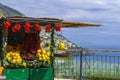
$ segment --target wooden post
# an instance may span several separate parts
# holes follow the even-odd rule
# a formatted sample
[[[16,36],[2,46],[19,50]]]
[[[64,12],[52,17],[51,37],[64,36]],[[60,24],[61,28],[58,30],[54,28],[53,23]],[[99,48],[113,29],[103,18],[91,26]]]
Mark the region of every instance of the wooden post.
[[[0,46],[0,54],[1,52],[0,56],[1,60],[1,64],[3,67],[3,62],[5,55],[5,44],[6,40],[5,29],[3,25],[3,23],[5,20],[5,18],[1,18],[0,22],[1,26],[0,24],[0,31],[1,35],[0,39],[1,37]]]
[[[54,72],[54,64],[55,56],[54,58],[55,50],[55,36],[54,38],[55,30],[55,24],[52,24],[51,35],[51,44],[50,48],[51,54],[51,66],[53,69],[53,74]],[[53,78],[54,80],[54,75]]]

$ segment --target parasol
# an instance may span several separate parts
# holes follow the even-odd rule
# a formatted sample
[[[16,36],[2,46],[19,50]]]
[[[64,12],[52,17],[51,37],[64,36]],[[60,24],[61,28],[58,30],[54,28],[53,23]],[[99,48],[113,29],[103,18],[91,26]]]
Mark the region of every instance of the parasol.
[[[102,26],[99,24],[84,22],[79,22],[67,21],[62,19],[52,18],[37,18],[27,17],[19,16],[15,16],[13,17],[7,17],[6,20],[8,21],[17,22],[21,22],[28,21],[32,23],[40,23],[42,27],[43,26],[49,24],[57,23],[55,24],[60,23],[62,24],[62,27],[69,28],[69,27],[74,28],[84,27],[93,26]]]
[[[77,28],[81,27],[94,26],[102,26],[99,24],[92,23],[82,22],[78,22],[68,21],[64,21],[63,19],[62,24],[62,26],[65,27],[70,27]]]

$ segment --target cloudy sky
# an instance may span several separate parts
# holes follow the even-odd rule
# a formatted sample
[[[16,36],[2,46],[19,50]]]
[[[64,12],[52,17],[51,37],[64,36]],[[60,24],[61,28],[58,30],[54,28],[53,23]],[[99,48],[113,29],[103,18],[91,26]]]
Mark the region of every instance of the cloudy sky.
[[[87,22],[98,23],[103,25],[105,26],[97,27],[78,28],[76,28],[62,29],[62,30],[61,34],[71,41],[83,47],[91,49],[120,49],[120,25],[120,9],[120,0],[93,0],[71,0],[73,1],[67,0],[1,0],[0,3],[18,10],[27,16],[34,17],[47,17],[58,18],[67,20],[83,22]]]

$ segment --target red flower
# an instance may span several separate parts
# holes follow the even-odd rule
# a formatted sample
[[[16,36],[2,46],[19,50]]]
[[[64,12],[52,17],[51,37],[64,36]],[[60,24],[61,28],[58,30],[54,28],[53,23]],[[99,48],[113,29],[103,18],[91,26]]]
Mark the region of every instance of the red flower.
[[[62,26],[59,24],[58,25],[57,24],[55,28],[56,30],[57,31],[61,31]]]
[[[30,28],[32,27],[30,23],[28,22],[26,22],[25,27]]]
[[[6,34],[8,33],[8,29],[11,25],[11,22],[7,21],[3,23],[5,28]]]
[[[25,32],[28,33],[30,32],[30,28],[32,27],[30,23],[28,22],[26,22],[25,27]]]
[[[21,29],[21,25],[20,24],[16,24],[15,26],[15,30],[19,31]]]
[[[30,29],[26,28],[25,27],[25,32],[28,33],[30,32]]]
[[[11,26],[11,22],[7,21],[3,23],[5,28],[7,28],[7,29]]]
[[[20,30],[21,29],[21,25],[20,24],[16,24],[12,27],[12,31],[15,32]]]
[[[34,24],[34,27],[36,31],[40,32],[42,29],[40,25],[38,24]]]
[[[51,28],[51,27],[52,26],[48,25],[47,24],[45,32],[50,32]]]
[[[12,28],[12,32],[16,32],[15,28],[13,26]]]

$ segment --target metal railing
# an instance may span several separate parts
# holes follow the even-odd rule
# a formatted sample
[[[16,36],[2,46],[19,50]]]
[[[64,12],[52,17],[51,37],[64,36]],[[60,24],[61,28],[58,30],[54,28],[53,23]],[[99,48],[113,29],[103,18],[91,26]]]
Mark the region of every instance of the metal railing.
[[[82,80],[120,80],[120,56],[116,55],[118,56],[103,55],[93,54],[92,55],[88,55],[82,56]],[[77,80],[81,80],[80,75],[80,63],[81,65],[80,57],[80,53],[76,54],[71,55],[71,57],[65,58],[67,57],[63,58],[56,58],[55,63],[55,77],[57,78],[72,79]],[[118,54],[114,52],[114,55]]]

